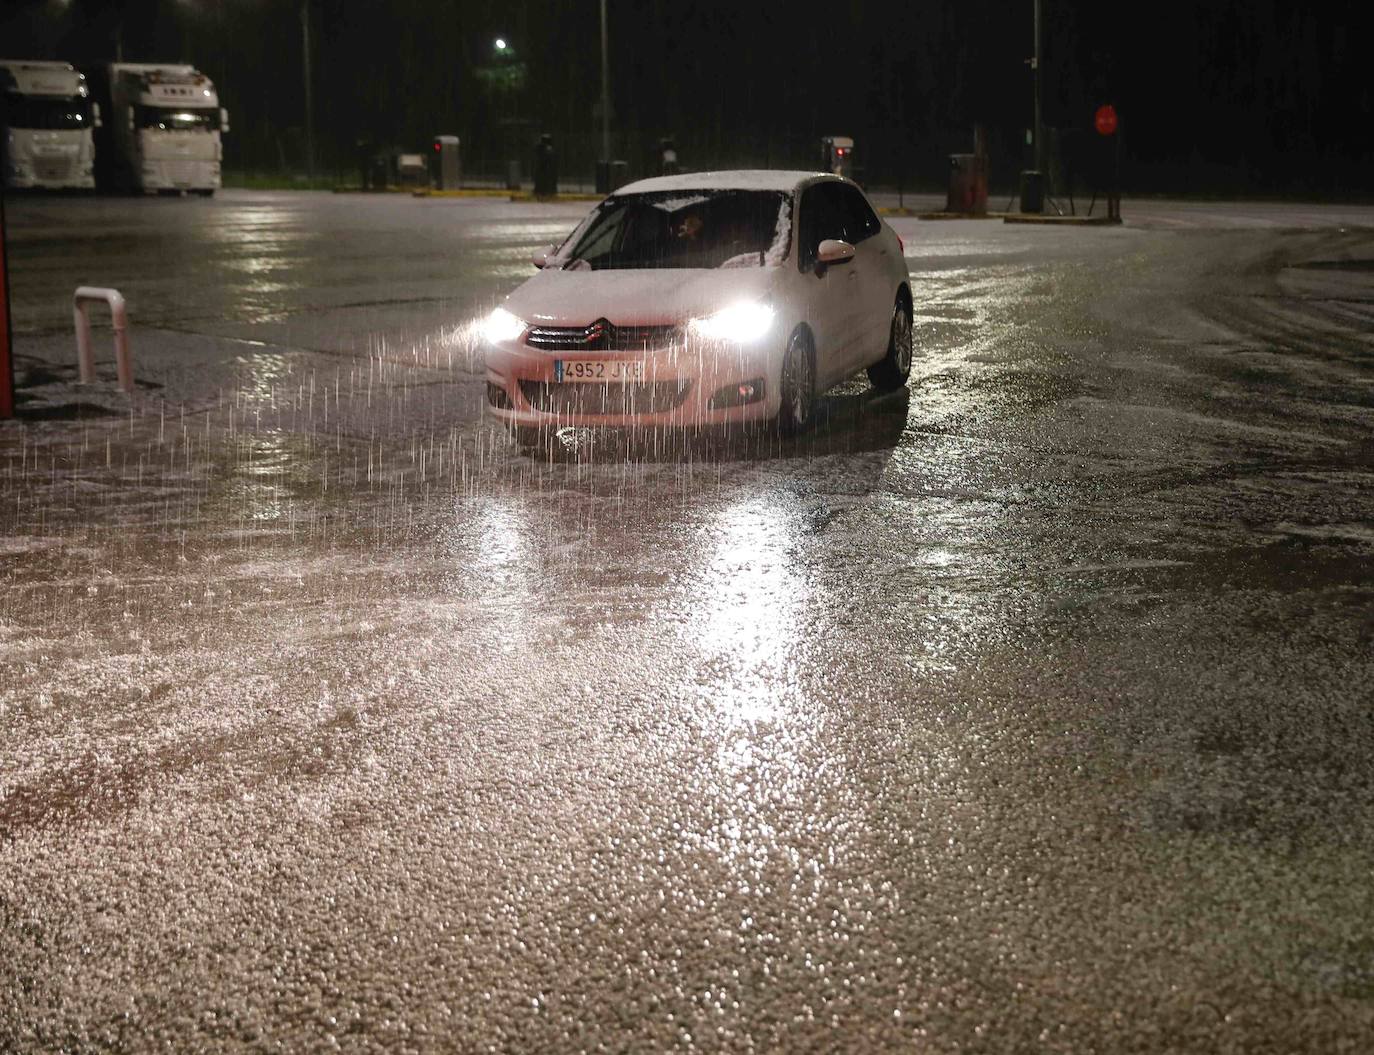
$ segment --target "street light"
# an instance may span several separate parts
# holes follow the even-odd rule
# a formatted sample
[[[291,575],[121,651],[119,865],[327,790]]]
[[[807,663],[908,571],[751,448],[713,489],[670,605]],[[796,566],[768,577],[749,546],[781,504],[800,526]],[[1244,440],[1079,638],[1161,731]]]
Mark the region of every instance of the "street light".
[[[309,0],[302,0],[300,15],[302,29],[303,81],[305,99],[305,120],[307,167],[309,178],[313,184],[315,171],[314,129],[309,12]]]
[[[1034,56],[1032,60],[1034,99],[1034,145],[1036,170],[1043,174],[1044,168],[1042,106],[1041,79],[1041,43],[1042,31],[1041,0],[1034,0]]]
[[[504,38],[498,37],[495,41],[495,49],[499,52],[505,51],[508,45]]]

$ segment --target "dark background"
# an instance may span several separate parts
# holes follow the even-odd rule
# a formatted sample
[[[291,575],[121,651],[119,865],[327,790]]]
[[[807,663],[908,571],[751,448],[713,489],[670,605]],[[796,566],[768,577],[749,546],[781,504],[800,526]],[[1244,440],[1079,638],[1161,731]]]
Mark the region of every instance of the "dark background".
[[[615,151],[638,174],[651,168],[659,135],[673,134],[685,167],[817,165],[821,134],[853,134],[864,177],[874,184],[937,187],[945,180],[947,153],[971,150],[974,121],[989,127],[994,185],[1010,187],[1025,161],[1024,135],[1031,121],[1032,0],[931,0],[798,4],[671,0],[609,0]],[[1367,51],[1374,23],[1368,1],[1303,4],[1273,0],[1211,0],[1113,6],[1094,0],[1044,0],[1045,117],[1069,158],[1075,140],[1095,142],[1089,126],[1094,107],[1110,100],[1122,114],[1125,185],[1135,191],[1365,197],[1374,191],[1369,113],[1374,110]],[[351,171],[359,139],[418,150],[437,132],[460,134],[469,172],[528,149],[540,131],[554,134],[565,173],[590,169],[599,147],[592,107],[599,95],[599,21],[597,0],[308,0],[313,38],[316,148],[322,170]],[[227,168],[284,172],[304,168],[301,0],[6,0],[0,16],[0,49],[13,58],[64,58],[81,66],[110,61],[120,41],[127,61],[191,60],[215,80],[233,123],[225,147]],[[492,42],[499,33],[511,41],[515,56],[498,61]]]

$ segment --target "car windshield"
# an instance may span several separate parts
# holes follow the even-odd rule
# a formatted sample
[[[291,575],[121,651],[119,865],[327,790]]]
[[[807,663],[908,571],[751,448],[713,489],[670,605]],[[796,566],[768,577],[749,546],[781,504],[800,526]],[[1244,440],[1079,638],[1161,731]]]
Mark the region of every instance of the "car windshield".
[[[693,190],[617,195],[604,202],[586,223],[566,256],[565,269],[629,269],[759,267],[778,264],[787,254],[791,228],[791,196],[781,191],[728,190],[702,191]]]
[[[3,100],[3,108],[0,112],[0,122],[11,128],[31,130],[60,130],[88,128],[92,126],[92,108],[88,99],[80,97],[64,98],[29,96],[10,93]]]
[[[191,110],[172,107],[142,105],[137,108],[137,126],[143,129],[174,130],[201,130],[210,131],[218,129],[219,125],[218,109],[197,109]]]

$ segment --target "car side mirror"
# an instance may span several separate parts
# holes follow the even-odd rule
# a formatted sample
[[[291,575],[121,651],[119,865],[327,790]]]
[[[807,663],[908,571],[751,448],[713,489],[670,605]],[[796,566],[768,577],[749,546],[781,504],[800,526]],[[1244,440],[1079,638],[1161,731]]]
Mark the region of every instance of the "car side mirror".
[[[220,120],[220,128],[223,133],[228,133],[230,129],[228,113],[227,108],[220,108],[219,112]]]
[[[536,268],[543,269],[555,256],[557,252],[558,246],[554,245],[550,245],[537,250],[531,257],[532,262]]]
[[[836,239],[824,239],[819,243],[816,260],[819,265],[827,265],[841,264],[852,260],[855,254],[855,249],[853,245],[845,241]]]

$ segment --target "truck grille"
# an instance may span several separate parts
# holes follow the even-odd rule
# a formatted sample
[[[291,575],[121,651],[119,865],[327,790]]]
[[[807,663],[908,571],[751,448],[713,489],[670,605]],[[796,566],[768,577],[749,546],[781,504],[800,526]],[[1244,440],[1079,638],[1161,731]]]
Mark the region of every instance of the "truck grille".
[[[35,159],[34,164],[35,175],[38,179],[44,181],[67,181],[76,179],[76,161],[64,159]]]
[[[545,350],[638,350],[670,344],[680,329],[675,325],[615,326],[603,318],[583,327],[531,327],[526,336],[526,345]]]
[[[165,177],[170,184],[177,186],[191,186],[197,167],[197,162],[189,161],[170,161],[165,163]]]
[[[609,384],[522,381],[520,387],[524,398],[536,409],[544,413],[595,416],[624,416],[669,411],[682,403],[691,387],[691,380]]]

